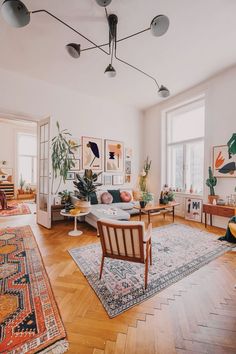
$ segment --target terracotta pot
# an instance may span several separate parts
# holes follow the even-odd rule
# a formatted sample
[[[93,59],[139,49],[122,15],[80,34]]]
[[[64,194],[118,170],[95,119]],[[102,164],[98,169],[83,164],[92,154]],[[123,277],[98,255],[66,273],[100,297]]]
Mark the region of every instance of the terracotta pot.
[[[208,195],[208,202],[211,204],[213,204],[213,201],[216,200],[216,203],[219,198],[219,195]]]
[[[81,213],[89,213],[91,209],[91,206],[90,201],[86,201],[80,200],[76,202],[75,205],[76,208],[80,209]]]

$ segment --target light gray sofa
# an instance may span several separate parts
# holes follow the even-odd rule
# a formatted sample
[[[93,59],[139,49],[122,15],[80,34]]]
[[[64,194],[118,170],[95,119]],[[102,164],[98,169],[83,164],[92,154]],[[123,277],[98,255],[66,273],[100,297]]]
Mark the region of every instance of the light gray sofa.
[[[137,201],[133,201],[129,202],[123,202],[107,204],[98,203],[98,204],[91,205],[91,210],[89,214],[79,220],[83,221],[83,220],[95,228],[97,228],[97,221],[101,218],[107,218],[117,220],[129,220],[131,215],[135,215],[139,213],[138,209],[134,209],[134,206],[139,204],[138,203]],[[71,199],[73,205],[75,205],[77,201],[78,203],[78,199],[76,196],[72,196]]]

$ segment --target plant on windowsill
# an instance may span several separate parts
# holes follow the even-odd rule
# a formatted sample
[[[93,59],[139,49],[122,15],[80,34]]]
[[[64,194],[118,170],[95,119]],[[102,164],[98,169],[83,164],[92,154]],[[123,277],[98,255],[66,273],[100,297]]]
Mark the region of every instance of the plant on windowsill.
[[[81,210],[81,212],[89,212],[89,211],[91,207],[91,203],[90,203],[92,195],[96,192],[97,187],[102,185],[103,184],[97,182],[98,178],[102,173],[103,172],[96,173],[92,173],[94,172],[90,169],[86,169],[83,176],[76,174],[77,181],[73,182],[75,187],[77,188],[76,195],[79,199],[75,206]]]
[[[146,191],[144,192],[142,192],[140,198],[139,203],[141,208],[145,208],[145,207],[149,202],[153,200],[153,197],[151,193]]]
[[[217,182],[217,178],[213,176],[212,168],[209,165],[209,170],[208,168],[209,173],[209,177],[206,181],[206,185],[208,186],[210,190],[210,194],[208,196],[208,200],[210,204],[213,204],[213,202],[215,199],[216,203],[219,198],[219,196],[217,195],[215,195],[215,191],[214,187],[216,186]]]
[[[68,172],[75,166],[75,162],[73,161],[75,152],[76,152],[79,146],[76,142],[71,139],[71,133],[67,129],[61,130],[58,122],[56,122],[57,129],[58,131],[56,136],[52,140],[52,152],[51,156],[52,160],[52,168],[53,172],[52,181],[52,193],[53,195],[53,190],[55,179],[59,178],[59,182],[55,192],[57,194],[63,180],[64,184],[67,177]]]
[[[161,191],[160,198],[160,204],[164,204],[165,205],[169,203],[170,202],[174,201],[175,197],[175,196],[174,192],[170,189],[169,188],[166,184],[164,187],[164,190]]]
[[[23,188],[25,184],[25,179],[24,181],[21,173],[19,184],[20,185],[20,189],[18,189],[18,193],[20,194],[24,194],[24,189]]]

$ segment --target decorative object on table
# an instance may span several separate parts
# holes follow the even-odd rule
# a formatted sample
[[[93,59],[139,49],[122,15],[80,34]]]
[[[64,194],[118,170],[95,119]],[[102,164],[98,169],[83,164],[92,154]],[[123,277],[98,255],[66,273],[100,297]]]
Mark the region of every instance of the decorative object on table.
[[[77,181],[73,182],[75,187],[77,188],[76,195],[79,199],[80,200],[76,203],[76,207],[78,207],[81,211],[82,212],[87,212],[89,211],[91,207],[91,203],[90,202],[93,195],[95,194],[97,187],[102,185],[103,184],[96,181],[98,181],[98,177],[102,174],[102,172],[96,173],[92,173],[94,172],[90,169],[86,169],[83,176],[76,174]]]
[[[131,160],[133,156],[133,152],[132,148],[126,147],[125,150],[125,159],[127,160]]]
[[[68,343],[66,339],[66,333],[59,312],[42,259],[30,226],[0,229],[1,251],[1,291],[0,295],[1,311],[1,330],[0,345],[2,353],[38,353],[42,351],[44,353],[56,353],[61,354],[67,351],[68,347]]]
[[[164,204],[165,205],[169,203],[170,202],[174,201],[175,195],[173,191],[167,186],[169,185],[164,185],[164,187],[160,194],[160,201],[159,199],[160,204]]]
[[[206,179],[206,184],[209,188],[210,190],[210,194],[208,196],[208,200],[210,204],[212,204],[214,199],[218,200],[219,196],[215,194],[214,186],[215,187],[217,183],[217,178],[213,176],[213,173],[211,167],[209,166],[208,170],[209,176],[207,180]]]
[[[112,184],[115,185],[123,185],[124,183],[124,176],[122,175],[113,175],[112,178]]]
[[[57,131],[57,135],[52,139],[52,152],[51,156],[52,160],[52,168],[53,172],[52,179],[52,193],[54,193],[54,185],[55,179],[59,178],[58,185],[56,189],[55,194],[57,194],[63,180],[64,184],[67,178],[67,175],[70,170],[75,167],[75,163],[72,157],[77,151],[79,147],[76,142],[71,139],[71,133],[67,129],[61,130],[60,127],[59,122],[56,122]]]
[[[236,177],[236,155],[231,154],[234,150],[234,140],[231,141],[232,137],[229,142],[229,145],[215,146],[213,148],[213,175],[218,178],[219,177]]]
[[[87,169],[91,169],[97,171],[101,171],[103,168],[103,140],[99,138],[86,137],[82,137],[82,167],[84,170]]]
[[[185,201],[185,218],[186,220],[190,220],[198,222],[202,222],[202,200],[195,198],[186,198]]]
[[[149,171],[150,173],[151,165],[152,161],[148,159],[150,158],[148,156],[144,162],[144,164],[143,169],[139,177],[139,187],[141,192],[146,192],[148,189],[147,183],[148,177]]]
[[[103,184],[106,185],[112,185],[112,175],[104,175],[103,178]]]
[[[236,243],[236,215],[229,220],[229,221],[225,236],[220,237],[219,240],[222,241],[227,241],[231,243]]]
[[[69,171],[67,174],[66,180],[75,180],[75,172],[73,172]]]
[[[145,207],[149,202],[153,200],[153,197],[151,193],[147,192],[141,192],[139,203],[141,208],[145,208]]]
[[[124,146],[123,142],[110,140],[105,140],[105,171],[113,173],[114,172],[123,172],[124,168]]]
[[[221,205],[224,206],[226,204],[224,199],[219,198],[216,203],[217,205]]]
[[[109,316],[114,317],[134,306],[153,296],[165,288],[187,276],[200,268],[219,256],[231,249],[231,245],[227,245],[217,240],[217,235],[206,232],[199,229],[179,224],[173,224],[153,229],[152,244],[152,248],[153,252],[152,256],[153,264],[149,270],[149,280],[146,292],[144,286],[143,269],[143,265],[116,260],[107,259],[104,269],[104,277],[99,281],[99,269],[102,252],[99,243],[78,248],[73,249],[69,251],[75,261],[102,303]]]

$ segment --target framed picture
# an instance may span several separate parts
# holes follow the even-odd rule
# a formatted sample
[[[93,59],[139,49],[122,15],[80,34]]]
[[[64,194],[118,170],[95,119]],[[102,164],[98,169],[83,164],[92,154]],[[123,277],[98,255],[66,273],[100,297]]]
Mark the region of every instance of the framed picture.
[[[131,175],[131,161],[127,160],[125,162],[125,172],[127,175]]]
[[[103,174],[100,174],[97,179],[97,183],[102,183],[103,185]]]
[[[2,182],[6,181],[8,182],[12,182],[13,180],[13,170],[12,168],[8,168],[8,167],[3,166],[1,167],[0,168],[0,183],[2,180]]]
[[[131,183],[131,175],[125,175],[125,183]]]
[[[82,169],[91,169],[94,171],[99,171],[103,170],[103,140],[99,138],[83,137],[82,138]]]
[[[68,172],[67,175],[66,180],[74,180],[75,178],[75,172]]]
[[[236,177],[236,155],[229,156],[228,151],[228,146],[226,145],[223,145],[219,146],[214,146],[213,149],[213,175],[218,178],[219,177]]]
[[[114,173],[115,172],[123,172],[124,168],[124,145],[122,142],[118,141],[109,140],[105,140],[105,171]]]
[[[71,168],[71,171],[77,171],[75,172],[80,171],[80,159],[75,159],[73,160],[75,164],[75,166]]]
[[[124,183],[124,176],[122,175],[113,175],[112,178],[112,184],[115,185],[123,185]]]
[[[132,148],[127,148],[129,147],[125,148],[125,156],[126,160],[128,160],[132,159],[133,151],[132,153]]]
[[[186,220],[190,220],[200,222],[202,221],[202,201],[201,199],[193,198],[186,198],[185,201],[185,218]]]
[[[106,185],[112,185],[112,175],[104,175],[103,178],[103,184]]]

